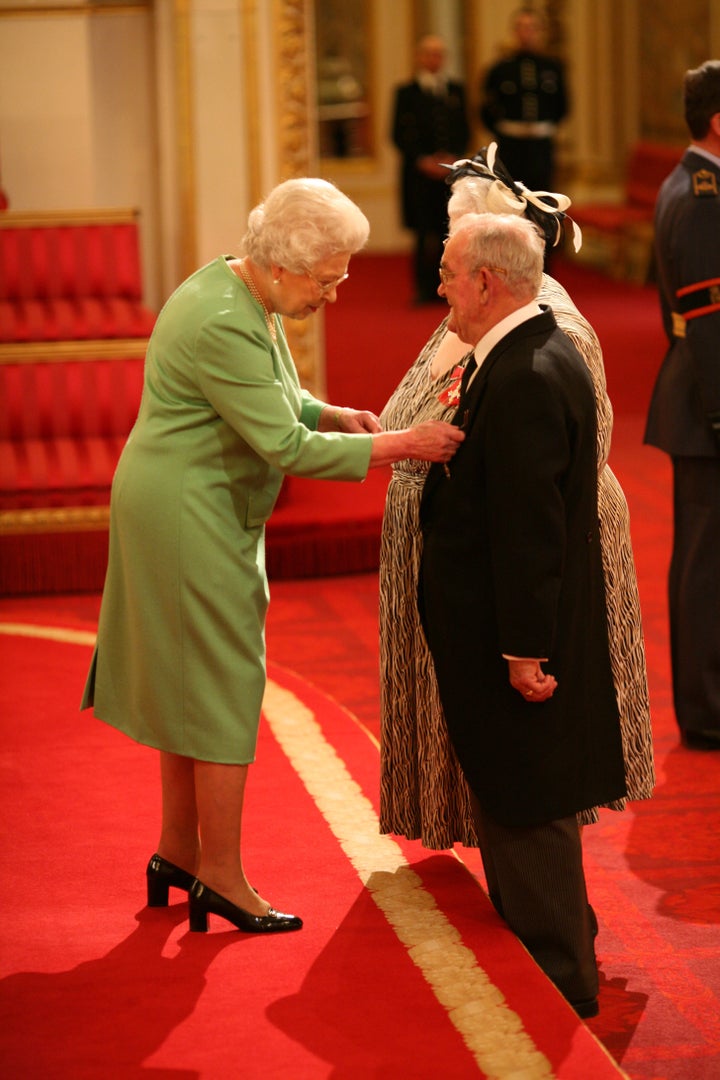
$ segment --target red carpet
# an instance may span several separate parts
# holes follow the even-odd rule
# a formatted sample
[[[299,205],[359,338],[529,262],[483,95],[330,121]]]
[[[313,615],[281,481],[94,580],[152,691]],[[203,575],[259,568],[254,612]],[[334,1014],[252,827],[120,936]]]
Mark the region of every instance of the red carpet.
[[[458,860],[377,835],[377,749],[366,733],[342,707],[284,669],[271,667],[257,768],[253,769],[247,809],[247,867],[252,879],[287,909],[301,911],[306,923],[302,933],[268,939],[242,935],[212,917],[208,936],[187,933],[185,902],[162,911],[144,909],[144,864],[154,845],[158,807],[157,757],[75,708],[90,651],[87,620],[72,614],[73,602],[56,605],[68,640],[21,636],[5,623],[2,636],[4,757],[9,770],[5,804],[6,840],[2,854],[6,914],[3,920],[0,1049],[4,1075],[26,1079],[164,1077],[317,1078],[515,1076],[608,1079],[622,1075],[498,919],[472,875]],[[3,620],[49,618],[50,606],[4,602]]]
[[[600,920],[601,1014],[588,1025],[634,1080],[712,1080],[720,1074],[720,755],[692,753],[679,746],[671,704],[665,584],[671,539],[670,470],[666,456],[641,445],[642,417],[621,415],[617,420],[611,462],[625,488],[630,505],[647,647],[658,781],[654,800],[634,805],[625,815],[604,814],[601,824],[585,831],[586,862],[591,896]],[[276,583],[268,637],[271,655],[289,664],[347,704],[373,730],[377,731],[377,586],[373,577],[314,583],[312,594],[303,582]],[[464,852],[464,859],[480,873],[477,854]]]

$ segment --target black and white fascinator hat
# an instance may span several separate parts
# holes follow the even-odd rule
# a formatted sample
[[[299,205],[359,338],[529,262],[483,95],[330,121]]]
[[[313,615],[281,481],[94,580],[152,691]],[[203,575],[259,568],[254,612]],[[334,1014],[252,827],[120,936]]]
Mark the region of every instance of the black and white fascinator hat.
[[[582,242],[581,228],[565,213],[571,204],[570,198],[564,194],[542,191],[531,191],[521,182],[513,179],[497,155],[497,144],[493,142],[479,151],[472,159],[461,159],[446,167],[449,171],[446,181],[451,186],[461,178],[473,178],[487,180],[490,184],[487,194],[487,211],[494,213],[509,213],[525,216],[538,226],[545,237],[547,247],[556,247],[563,238],[565,220],[571,224],[574,250],[579,252]]]

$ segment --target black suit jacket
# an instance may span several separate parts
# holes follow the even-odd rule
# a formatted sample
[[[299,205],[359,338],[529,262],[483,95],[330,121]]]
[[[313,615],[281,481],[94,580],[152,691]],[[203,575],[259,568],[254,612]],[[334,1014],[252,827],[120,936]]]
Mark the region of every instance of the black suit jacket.
[[[465,155],[470,135],[464,86],[460,82],[448,81],[445,93],[439,96],[426,92],[416,80],[396,88],[392,128],[393,142],[402,155],[401,190],[403,221],[408,228],[445,231],[445,211],[449,190],[444,181],[428,178],[417,170],[416,159],[444,150],[457,159]]]
[[[491,352],[460,403],[455,421],[465,427],[466,438],[451,463],[449,479],[440,465],[431,467],[420,504],[424,544],[419,587],[421,616],[436,668],[439,689],[450,737],[468,781],[487,813],[504,825],[527,826],[567,816],[626,794],[621,739],[609,657],[598,520],[595,404],[590,376],[578,352],[547,310],[510,332]],[[547,703],[531,704],[510,686],[505,655],[549,658],[544,668],[558,678],[558,689]]]

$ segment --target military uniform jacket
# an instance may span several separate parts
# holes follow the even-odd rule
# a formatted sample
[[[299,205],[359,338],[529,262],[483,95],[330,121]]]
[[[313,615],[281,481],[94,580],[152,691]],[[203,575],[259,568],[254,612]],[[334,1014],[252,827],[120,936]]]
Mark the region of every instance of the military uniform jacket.
[[[595,404],[590,376],[581,358],[548,309],[511,331],[491,352],[460,402],[456,420],[467,432],[446,476],[441,465],[429,469],[420,510],[424,544],[419,587],[420,613],[434,661],[448,732],[467,780],[486,811],[504,826],[528,826],[564,817],[626,794],[618,715],[610,667],[598,521]],[[550,701],[532,705],[510,686],[505,655],[549,658],[543,668],[557,677],[558,687]]]
[[[714,457],[720,455],[720,167],[708,158],[689,149],[661,187],[655,209],[655,249],[663,324],[670,343],[653,390],[644,440],[674,456]]]
[[[521,122],[549,122],[557,125],[566,115],[568,108],[563,65],[556,59],[532,53],[519,53],[493,66],[487,74],[483,89],[484,99],[480,111],[481,121],[495,134],[503,133],[498,126],[503,120]]]

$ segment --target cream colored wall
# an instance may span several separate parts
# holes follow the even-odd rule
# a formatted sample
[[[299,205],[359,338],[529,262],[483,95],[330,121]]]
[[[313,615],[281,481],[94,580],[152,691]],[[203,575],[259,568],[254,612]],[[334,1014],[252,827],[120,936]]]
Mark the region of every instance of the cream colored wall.
[[[248,138],[247,117],[243,102],[245,87],[243,75],[248,63],[248,43],[243,41],[240,8],[235,0],[198,0],[193,4],[191,28],[193,84],[194,88],[192,136],[194,147],[197,238],[197,261],[201,265],[220,253],[235,253],[245,230],[249,193],[246,145]]]
[[[88,20],[81,17],[49,16],[42,18],[21,15],[3,18],[0,28],[0,164],[3,186],[15,209],[43,207],[50,209],[92,205],[95,193],[92,103],[93,93]]]
[[[142,10],[110,12],[93,16],[69,7],[52,14],[38,15],[18,9],[0,13],[0,160],[3,187],[13,209],[66,209],[129,205],[141,209],[145,288],[151,304],[159,297],[161,283],[156,254],[160,243],[157,208],[156,123],[152,26],[149,14]]]

